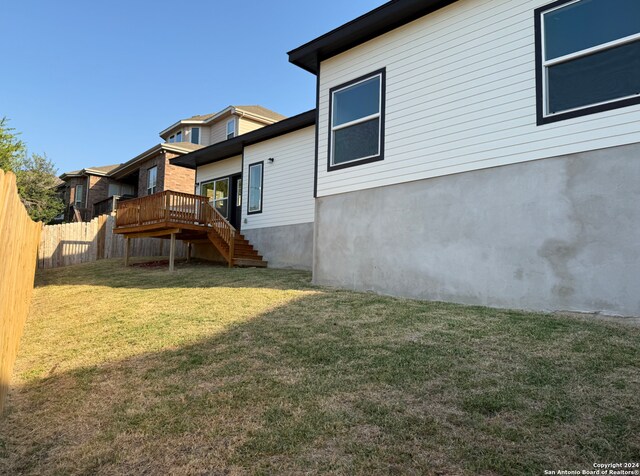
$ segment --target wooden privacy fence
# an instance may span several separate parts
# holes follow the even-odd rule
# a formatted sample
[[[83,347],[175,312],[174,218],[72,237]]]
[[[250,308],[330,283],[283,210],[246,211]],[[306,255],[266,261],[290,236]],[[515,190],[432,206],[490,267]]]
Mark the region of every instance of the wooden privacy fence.
[[[110,258],[124,258],[125,240],[122,235],[114,234],[115,215],[101,215],[88,222],[78,222],[44,226],[38,251],[38,268],[53,268]],[[154,238],[131,239],[129,257],[157,257],[169,255],[169,240]],[[187,245],[179,241],[176,245],[176,257],[187,257]]]
[[[3,408],[25,322],[30,306],[36,266],[36,256],[42,225],[31,220],[18,196],[15,177],[12,173],[5,173],[0,169],[0,236],[2,240],[0,247],[0,413]]]

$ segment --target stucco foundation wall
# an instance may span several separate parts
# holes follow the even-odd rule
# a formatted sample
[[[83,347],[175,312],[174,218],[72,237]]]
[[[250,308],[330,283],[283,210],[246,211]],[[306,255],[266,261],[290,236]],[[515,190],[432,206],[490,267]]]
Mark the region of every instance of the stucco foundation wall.
[[[313,222],[300,224],[241,230],[244,236],[264,258],[268,263],[269,268],[287,268],[311,270],[313,254]]]
[[[599,311],[614,314],[640,316],[640,144],[624,146],[458,174],[319,198],[316,203],[314,282],[407,297],[500,307],[543,310]]]

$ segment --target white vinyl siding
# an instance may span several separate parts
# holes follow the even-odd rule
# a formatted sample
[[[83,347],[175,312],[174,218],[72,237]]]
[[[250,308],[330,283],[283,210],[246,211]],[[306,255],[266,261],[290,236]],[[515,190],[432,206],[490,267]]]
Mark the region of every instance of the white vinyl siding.
[[[200,144],[204,146],[207,146],[211,144],[210,139],[210,133],[211,127],[207,126],[200,126]]]
[[[227,123],[231,116],[225,116],[225,117],[216,121],[210,128],[209,144],[214,144],[222,141],[227,140],[226,133]]]
[[[242,156],[235,156],[230,158],[226,159],[199,167],[196,172],[196,181],[198,184],[218,178],[238,174],[242,171]]]
[[[244,148],[243,199],[242,216],[243,220],[242,229],[250,229],[307,223],[314,222],[313,173],[315,138],[315,127],[309,127],[271,139]],[[262,213],[247,215],[246,205],[248,197],[247,189],[249,164],[264,161],[263,178],[263,190]],[[273,158],[275,162],[269,163],[268,158]]]
[[[260,128],[265,126],[265,124],[245,118],[240,118],[238,121],[238,135],[244,134]]]
[[[323,196],[572,153],[640,142],[640,106],[636,105],[540,126],[536,125],[536,110],[534,9],[548,3],[544,0],[460,0],[453,4],[321,63],[319,109],[318,196]],[[329,89],[382,68],[386,68],[385,160],[355,167],[327,172],[327,160]]]

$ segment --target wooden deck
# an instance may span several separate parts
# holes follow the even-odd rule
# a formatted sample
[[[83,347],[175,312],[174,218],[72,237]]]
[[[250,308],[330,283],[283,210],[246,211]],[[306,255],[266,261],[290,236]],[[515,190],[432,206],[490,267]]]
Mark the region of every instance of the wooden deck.
[[[205,243],[214,246],[230,266],[251,266],[266,267],[267,264],[252,246],[209,202],[208,197],[171,191],[165,191],[149,196],[119,202],[116,211],[116,225],[113,233],[123,234],[127,241],[125,248],[125,265],[128,264],[128,239],[151,237],[171,239],[170,270],[174,267],[175,240],[178,239],[188,243],[190,248],[193,243]]]

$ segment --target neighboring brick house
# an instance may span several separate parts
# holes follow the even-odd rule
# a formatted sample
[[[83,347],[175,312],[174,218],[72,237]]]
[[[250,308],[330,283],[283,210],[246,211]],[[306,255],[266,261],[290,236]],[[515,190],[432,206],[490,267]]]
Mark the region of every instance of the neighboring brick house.
[[[73,221],[75,218],[75,211],[77,210],[82,220],[89,220],[93,215],[93,208],[94,204],[102,201],[109,197],[110,188],[109,185],[114,182],[109,178],[109,174],[120,166],[119,164],[105,166],[93,167],[64,173],[60,177],[62,183],[58,185],[59,192],[64,201],[65,205],[63,216],[64,221]]]
[[[170,164],[169,160],[197,150],[207,145],[220,142],[282,120],[284,116],[261,106],[230,106],[215,114],[201,115],[178,121],[160,133],[160,137],[165,140],[128,161],[121,164],[88,168],[70,172],[60,175],[63,183],[58,186],[65,203],[64,221],[73,221],[77,219],[76,209],[83,221],[89,220],[95,216],[113,211],[117,199],[143,196],[167,190],[189,193],[193,193],[196,188],[195,171]]]

